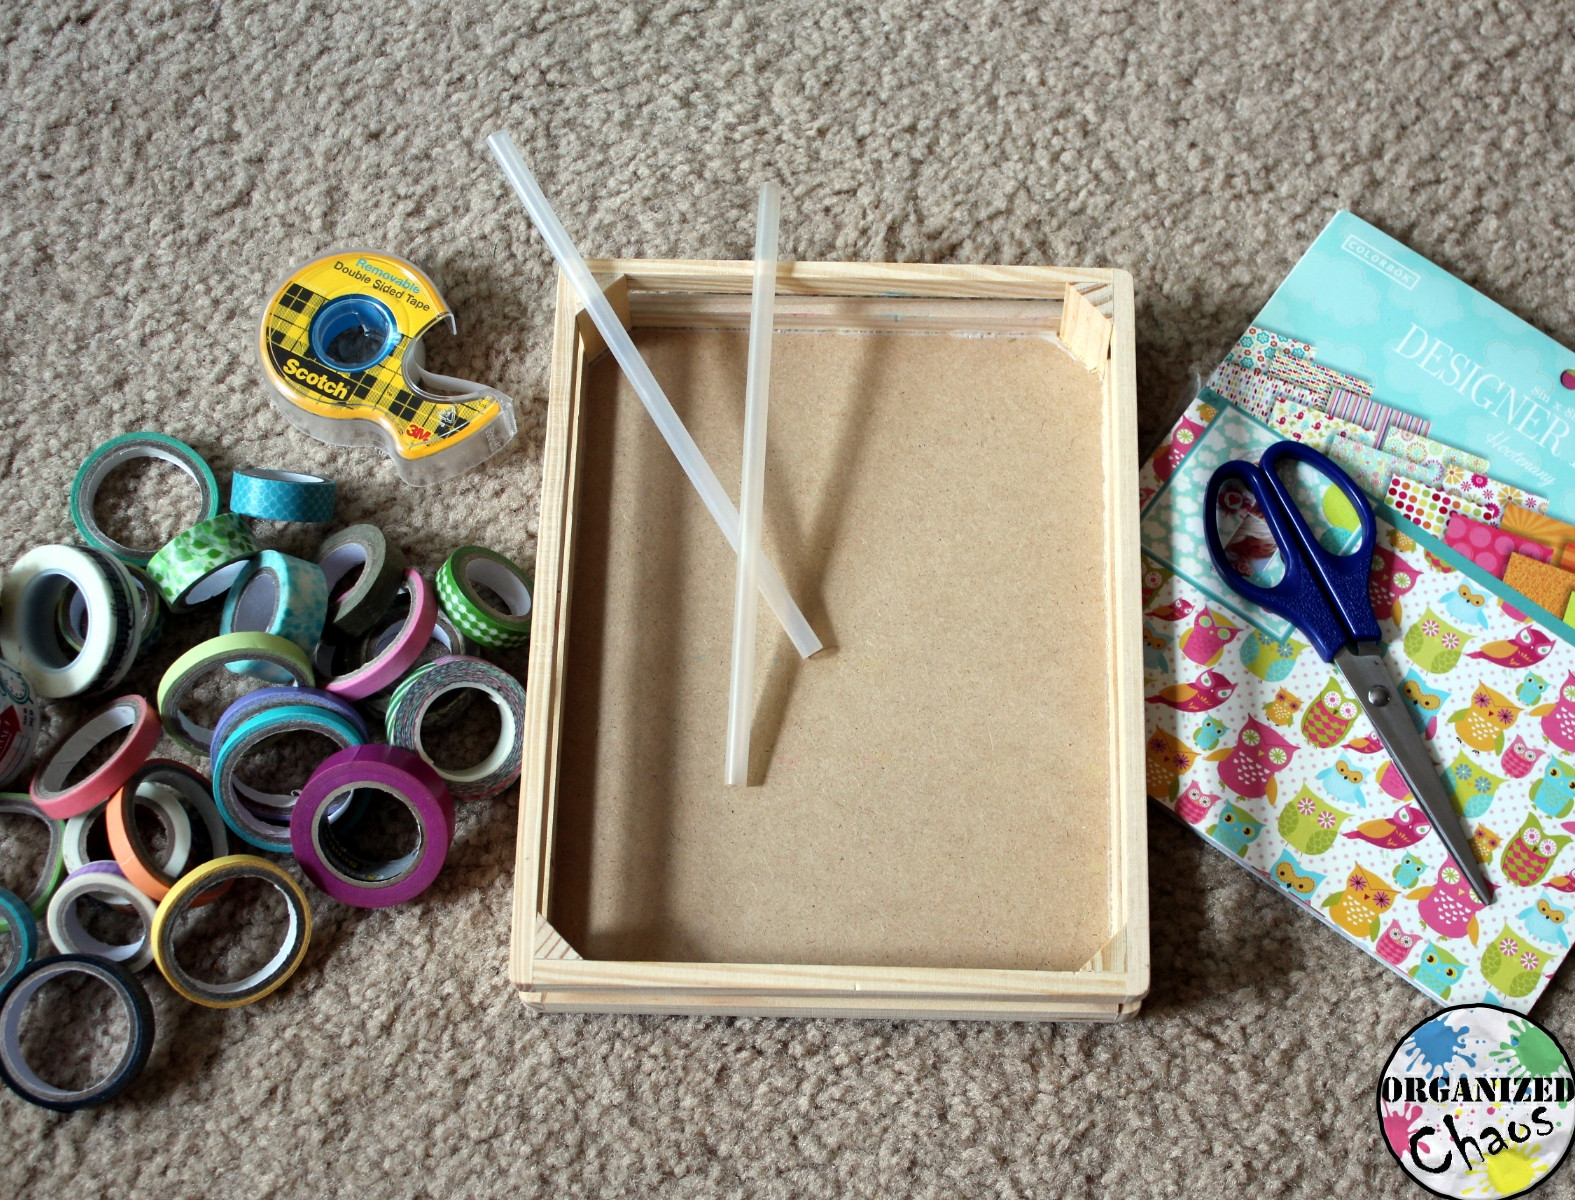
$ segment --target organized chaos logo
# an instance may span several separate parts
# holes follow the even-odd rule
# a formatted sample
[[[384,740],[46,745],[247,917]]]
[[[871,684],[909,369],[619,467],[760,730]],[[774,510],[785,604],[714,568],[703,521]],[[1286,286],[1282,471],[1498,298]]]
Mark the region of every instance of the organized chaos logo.
[[[1392,1052],[1378,1084],[1377,1107],[1385,1142],[1404,1170],[1427,1190],[1446,1197],[1512,1197],[1531,1190],[1551,1175],[1563,1162],[1575,1131],[1575,1075],[1561,1045],[1533,1019],[1489,1005],[1466,1005],[1444,1010],[1413,1028]]]

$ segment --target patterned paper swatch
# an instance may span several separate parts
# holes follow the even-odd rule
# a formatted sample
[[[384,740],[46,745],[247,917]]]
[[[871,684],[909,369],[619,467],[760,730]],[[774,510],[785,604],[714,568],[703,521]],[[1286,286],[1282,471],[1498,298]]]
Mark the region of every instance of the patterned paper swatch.
[[[1451,465],[1463,468],[1467,471],[1486,475],[1491,464],[1486,459],[1402,428],[1390,428],[1381,446],[1386,451],[1406,458],[1412,461],[1441,469]]]
[[[1358,442],[1371,436],[1367,431],[1337,418],[1333,418],[1319,408],[1284,400],[1278,400],[1266,418],[1261,418],[1278,436],[1302,442],[1327,453],[1329,444],[1336,436],[1343,435]]]
[[[1442,481],[1442,469],[1429,470],[1426,466],[1354,441],[1344,435],[1329,439],[1323,450],[1337,462],[1368,495],[1382,499],[1387,497],[1390,480],[1396,476],[1407,478],[1428,488],[1437,488]]]
[[[1546,514],[1545,509],[1536,509],[1516,502],[1506,503],[1499,522],[1502,528],[1548,547],[1553,552],[1551,562],[1563,566],[1565,548],[1575,541],[1575,527]]]
[[[1450,514],[1459,512],[1489,525],[1482,507],[1438,488],[1432,488],[1402,476],[1396,476],[1389,481],[1385,496],[1387,501],[1400,515],[1436,537],[1443,538]]]
[[[1345,388],[1331,392],[1326,408],[1331,415],[1356,423],[1373,432],[1375,445],[1382,446],[1391,427],[1426,436],[1430,428],[1430,422],[1395,409],[1372,399],[1370,394],[1364,395]]]
[[[1538,513],[1546,512],[1547,502],[1545,498],[1527,493],[1516,487],[1454,465],[1443,467],[1441,487],[1465,500],[1482,506],[1490,523],[1501,524],[1504,512],[1511,505]]]
[[[1250,325],[1227,354],[1223,362],[1239,367],[1267,373],[1280,361],[1311,361],[1315,355],[1313,347],[1309,344]]]
[[[1575,575],[1551,565],[1519,554],[1512,554],[1503,577],[1503,582],[1551,613],[1561,614],[1566,611],[1575,588]]]
[[[1512,553],[1546,562],[1552,553],[1548,548],[1518,535],[1476,520],[1457,512],[1450,515],[1444,536],[1447,544],[1496,578],[1502,579]]]

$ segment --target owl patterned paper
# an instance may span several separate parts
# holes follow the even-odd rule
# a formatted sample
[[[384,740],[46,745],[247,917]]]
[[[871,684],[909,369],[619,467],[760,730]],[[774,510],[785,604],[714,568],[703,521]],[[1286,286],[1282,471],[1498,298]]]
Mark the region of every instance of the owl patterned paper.
[[[1192,453],[1174,463],[1143,514],[1145,568],[1155,584],[1144,610],[1177,618],[1148,621],[1170,670],[1148,675],[1145,709],[1151,795],[1229,856],[1440,1004],[1480,1001],[1490,993],[1510,1009],[1528,1011],[1569,950],[1563,924],[1575,883],[1575,646],[1523,616],[1511,593],[1441,541],[1379,514],[1369,591],[1397,689],[1430,746],[1472,847],[1495,891],[1490,903],[1475,895],[1386,753],[1345,679],[1280,620],[1236,596],[1211,572],[1196,572],[1199,514],[1187,504],[1226,457],[1255,457],[1274,437],[1235,407],[1224,406],[1207,422],[1193,406]],[[1170,523],[1186,524],[1188,537],[1172,539]]]

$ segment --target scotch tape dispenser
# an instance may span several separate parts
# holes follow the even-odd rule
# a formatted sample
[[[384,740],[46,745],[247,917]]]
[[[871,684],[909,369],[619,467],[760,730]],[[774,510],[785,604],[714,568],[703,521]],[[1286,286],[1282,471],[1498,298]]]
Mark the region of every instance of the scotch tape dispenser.
[[[513,399],[493,388],[427,371],[422,337],[442,321],[455,331],[454,316],[429,277],[409,262],[387,253],[348,249],[323,255],[295,269],[270,298],[261,322],[259,346],[262,366],[272,397],[291,425],[331,445],[383,448],[406,484],[426,486],[468,471],[502,450],[517,433]]]

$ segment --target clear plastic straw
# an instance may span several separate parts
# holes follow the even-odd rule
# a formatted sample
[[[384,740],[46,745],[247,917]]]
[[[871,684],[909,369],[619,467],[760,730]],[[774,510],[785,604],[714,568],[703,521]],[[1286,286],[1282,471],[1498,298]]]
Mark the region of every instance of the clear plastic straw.
[[[671,405],[573,243],[506,131],[491,134],[486,142],[607,345],[736,554],[740,541],[740,523],[737,509]],[[760,589],[799,653],[807,658],[823,647],[770,561],[762,556],[758,565]]]
[[[747,785],[754,693],[757,608],[757,566],[761,556],[765,462],[781,192],[777,183],[762,184],[758,214],[746,387],[743,460],[740,499],[741,530],[735,600],[725,779],[727,785]]]

